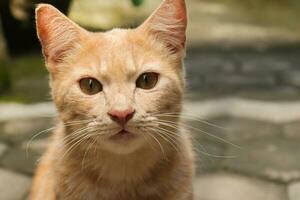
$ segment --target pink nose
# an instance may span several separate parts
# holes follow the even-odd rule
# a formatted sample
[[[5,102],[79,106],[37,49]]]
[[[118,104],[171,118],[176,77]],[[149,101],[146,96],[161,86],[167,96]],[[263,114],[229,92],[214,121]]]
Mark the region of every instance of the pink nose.
[[[134,109],[130,108],[128,109],[120,111],[122,110],[112,110],[108,112],[108,114],[112,120],[116,122],[122,126],[124,126],[129,120],[133,118],[135,111]]]

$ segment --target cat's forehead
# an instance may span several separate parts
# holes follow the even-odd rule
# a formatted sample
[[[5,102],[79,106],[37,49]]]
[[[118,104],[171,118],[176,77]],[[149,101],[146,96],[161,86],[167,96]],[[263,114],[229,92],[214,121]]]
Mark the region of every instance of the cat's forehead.
[[[105,58],[110,59],[115,58],[115,59],[119,58],[126,57],[130,58],[130,54],[137,54],[139,49],[140,49],[140,44],[135,39],[134,32],[130,30],[117,29],[113,29],[113,30],[103,33],[94,35],[94,37],[91,37],[89,41],[89,46],[93,46],[91,47],[93,48],[89,49],[90,53],[95,53],[102,57],[103,59]]]
[[[129,39],[132,34],[134,34],[134,31],[130,29],[122,29],[116,28],[102,34],[103,37],[100,39],[105,40],[106,40],[107,44],[111,44],[112,45],[117,44],[121,44],[125,42]]]
[[[95,37],[97,38],[92,38],[91,43],[94,47],[94,48],[89,49],[87,53],[93,55],[94,65],[96,65],[101,74],[110,74],[125,73],[129,74],[134,73],[142,68],[152,68],[158,67],[159,59],[158,55],[156,55],[155,51],[152,51],[152,48],[147,48],[148,44],[146,44],[144,38],[141,39],[133,30],[119,29],[114,29]]]
[[[148,48],[148,44],[145,43],[146,39],[145,37],[141,37],[134,32],[134,30],[115,29],[105,33],[97,34],[93,34],[83,46],[83,48],[80,54],[76,56],[79,59],[76,59],[76,69],[73,68],[78,74],[93,75],[109,80],[113,79],[116,80],[130,77],[134,77],[145,71],[160,71],[162,58],[161,60],[151,48]]]

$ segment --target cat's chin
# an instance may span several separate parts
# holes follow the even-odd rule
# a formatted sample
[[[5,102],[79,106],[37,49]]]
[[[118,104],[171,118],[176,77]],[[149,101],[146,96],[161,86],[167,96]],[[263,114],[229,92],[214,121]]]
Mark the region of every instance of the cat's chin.
[[[111,136],[104,141],[102,147],[111,152],[119,154],[129,154],[134,152],[141,148],[144,144],[144,142],[139,135],[129,132],[125,130],[121,130],[121,131]]]

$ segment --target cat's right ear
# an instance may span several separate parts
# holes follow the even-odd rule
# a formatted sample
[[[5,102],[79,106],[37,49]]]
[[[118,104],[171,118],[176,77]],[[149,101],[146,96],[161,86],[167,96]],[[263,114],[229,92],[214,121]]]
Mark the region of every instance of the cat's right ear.
[[[51,69],[48,70],[54,70],[50,68],[52,68],[56,66],[64,60],[78,44],[81,36],[85,29],[83,29],[74,23],[57,9],[49,4],[39,4],[36,9],[36,22],[37,34],[40,41],[43,49],[43,53],[46,60],[47,67]]]

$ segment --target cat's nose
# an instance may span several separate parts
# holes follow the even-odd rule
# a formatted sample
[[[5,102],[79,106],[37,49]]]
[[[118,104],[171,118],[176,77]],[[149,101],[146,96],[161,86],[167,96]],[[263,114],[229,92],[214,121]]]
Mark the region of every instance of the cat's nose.
[[[133,118],[135,111],[133,108],[129,108],[125,110],[112,110],[108,112],[108,114],[112,120],[116,122],[122,126],[124,126],[129,120]]]

